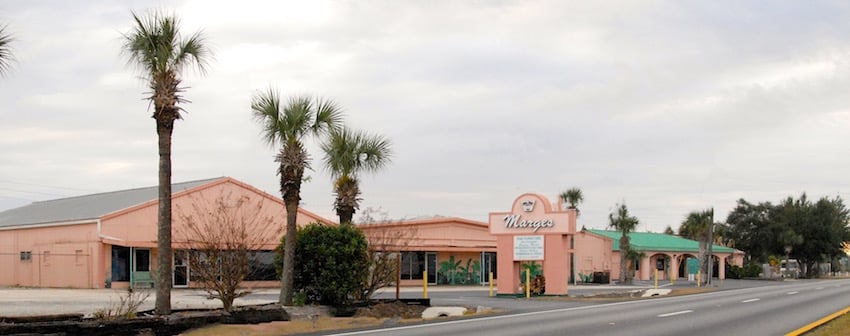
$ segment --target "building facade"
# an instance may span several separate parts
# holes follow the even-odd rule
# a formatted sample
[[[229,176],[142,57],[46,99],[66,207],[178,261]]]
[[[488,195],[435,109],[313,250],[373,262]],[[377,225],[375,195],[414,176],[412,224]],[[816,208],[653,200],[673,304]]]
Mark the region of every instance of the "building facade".
[[[520,292],[522,271],[531,265],[538,266],[546,279],[546,294],[567,294],[569,284],[590,280],[589,275],[607,274],[606,282],[619,278],[619,232],[600,230],[577,230],[578,213],[539,194],[527,193],[516,198],[508,211],[489,213],[489,223],[454,217],[443,217],[359,225],[372,245],[387,253],[400,253],[399,274],[401,285],[418,286],[426,282],[432,285],[486,285],[492,281],[500,293],[510,294]],[[23,207],[0,212],[0,286],[96,288],[152,287],[157,257],[157,186],[37,202]],[[269,218],[279,227],[275,234],[263,238],[263,243],[250,254],[251,274],[244,287],[279,286],[274,266],[275,252],[284,231],[286,210],[281,199],[232,178],[222,177],[173,184],[173,282],[175,287],[194,287],[189,259],[193,249],[191,238],[180,234],[188,231],[185,217],[180,214],[194,207],[209,209],[222,194],[262,201],[261,216]],[[633,266],[636,279],[649,280],[657,276],[662,280],[683,278],[691,273],[687,266],[698,253],[698,242],[674,236],[650,233],[631,233],[631,245],[643,253]],[[725,264],[742,265],[744,252],[714,245],[715,277],[724,278]],[[316,222],[335,225],[332,221],[299,207],[298,226]],[[664,266],[658,275],[653,271],[656,265]]]
[[[157,252],[157,186],[38,202],[22,207],[0,212],[0,285],[35,287],[105,288],[147,287],[153,285],[152,271],[156,269]],[[245,196],[264,202],[263,215],[272,218],[277,225],[285,226],[285,207],[280,199],[229,177],[218,178],[173,184],[173,243],[174,287],[191,287],[191,271],[188,261],[190,244],[179,237],[186,224],[181,221],[180,211],[192,208],[195,203],[211,204],[219,195]],[[260,249],[252,253],[252,265],[260,270],[254,273],[245,286],[276,286],[274,270],[274,250],[280,242],[280,235],[270,238]],[[334,223],[304,209],[299,209],[298,224],[303,225],[312,222]]]

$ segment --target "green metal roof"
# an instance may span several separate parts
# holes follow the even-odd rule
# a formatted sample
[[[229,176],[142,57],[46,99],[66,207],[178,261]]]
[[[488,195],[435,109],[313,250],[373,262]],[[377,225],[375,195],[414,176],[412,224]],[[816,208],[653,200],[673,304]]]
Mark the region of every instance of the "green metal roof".
[[[699,243],[693,240],[687,239],[677,236],[657,233],[639,232],[629,232],[630,243],[635,249],[646,251],[670,251],[693,252],[699,252]],[[621,231],[615,231],[588,229],[586,231],[599,235],[611,238],[613,241],[613,251],[620,251],[619,241],[622,235]],[[727,253],[732,253],[736,251],[735,249],[714,244],[712,248],[712,252]]]

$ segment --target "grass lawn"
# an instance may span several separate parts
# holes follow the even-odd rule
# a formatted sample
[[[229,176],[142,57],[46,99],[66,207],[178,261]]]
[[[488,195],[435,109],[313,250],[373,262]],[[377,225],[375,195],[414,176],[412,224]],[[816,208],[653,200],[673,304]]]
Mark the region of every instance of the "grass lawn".
[[[838,336],[847,335],[850,330],[850,313],[847,313],[805,334],[805,336]]]

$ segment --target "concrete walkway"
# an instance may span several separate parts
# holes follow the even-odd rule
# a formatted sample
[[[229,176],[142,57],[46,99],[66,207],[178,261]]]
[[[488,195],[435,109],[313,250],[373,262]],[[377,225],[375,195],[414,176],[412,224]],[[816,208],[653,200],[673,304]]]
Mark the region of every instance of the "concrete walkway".
[[[118,303],[121,296],[126,296],[127,290],[107,289],[58,289],[36,288],[11,288],[5,287],[0,289],[0,316],[29,316],[77,313],[89,316],[98,310],[107,308]],[[191,289],[173,289],[172,294],[172,309],[201,308],[220,308],[221,304],[219,300],[209,298],[207,293],[201,290]],[[276,296],[280,289],[271,288],[254,290],[250,295],[235,300],[235,306],[272,303],[277,301],[268,299]],[[137,290],[141,294],[150,293],[140,310],[146,310],[153,309],[155,300],[155,292],[151,290]]]

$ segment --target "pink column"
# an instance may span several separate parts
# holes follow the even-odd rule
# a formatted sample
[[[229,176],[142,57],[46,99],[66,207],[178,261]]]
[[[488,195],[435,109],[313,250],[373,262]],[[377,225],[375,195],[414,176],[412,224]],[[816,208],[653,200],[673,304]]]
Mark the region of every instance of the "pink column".
[[[724,257],[718,257],[719,261],[718,274],[718,278],[721,280],[725,279],[725,266],[726,260],[725,262],[726,256],[722,256]]]
[[[650,265],[650,257],[645,257],[647,258],[642,258],[640,261],[640,270],[639,274],[640,274],[637,278],[640,280],[650,280],[651,269],[654,265]]]
[[[667,255],[671,258],[670,268],[669,270],[670,274],[669,275],[671,280],[675,281],[677,279],[678,275],[678,269],[679,265],[678,264],[677,255],[673,254],[669,254],[671,255]]]
[[[543,270],[546,283],[546,294],[557,295],[567,295],[567,283],[569,279],[569,258],[568,249],[569,235],[545,235],[544,241],[545,259],[543,262]]]
[[[518,293],[519,281],[519,274],[520,268],[519,263],[513,261],[513,236],[507,235],[499,235],[497,238],[497,268],[499,271],[499,275],[497,283],[497,292],[500,294],[511,294]]]

